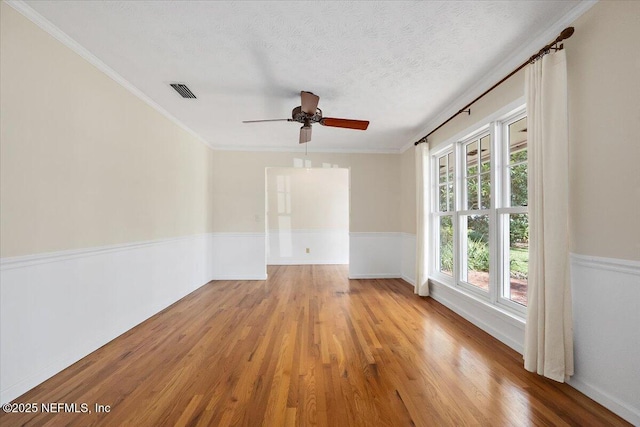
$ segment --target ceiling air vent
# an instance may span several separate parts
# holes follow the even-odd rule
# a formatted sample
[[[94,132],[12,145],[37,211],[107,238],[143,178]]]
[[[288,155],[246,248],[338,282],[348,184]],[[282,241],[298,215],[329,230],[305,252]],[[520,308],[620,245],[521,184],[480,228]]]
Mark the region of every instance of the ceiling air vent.
[[[196,97],[191,91],[185,84],[176,83],[172,83],[171,86],[172,87],[184,98],[193,98],[195,99]]]

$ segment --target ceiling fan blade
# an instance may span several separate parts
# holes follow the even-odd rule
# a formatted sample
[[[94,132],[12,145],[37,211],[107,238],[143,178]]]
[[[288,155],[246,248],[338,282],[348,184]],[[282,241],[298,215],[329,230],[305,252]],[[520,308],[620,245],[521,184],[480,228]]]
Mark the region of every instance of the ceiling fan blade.
[[[368,129],[369,121],[355,120],[350,119],[334,118],[323,118],[320,122],[321,125],[332,127],[347,128],[351,129],[364,130]]]
[[[319,101],[319,97],[311,92],[301,91],[301,107],[302,111],[313,116],[316,112]]]
[[[293,121],[290,119],[265,119],[263,120],[252,120],[242,121],[242,123],[251,123],[266,122],[285,121]]]
[[[300,135],[299,142],[300,144],[305,143],[311,141],[312,130],[311,126],[304,126],[300,128]]]

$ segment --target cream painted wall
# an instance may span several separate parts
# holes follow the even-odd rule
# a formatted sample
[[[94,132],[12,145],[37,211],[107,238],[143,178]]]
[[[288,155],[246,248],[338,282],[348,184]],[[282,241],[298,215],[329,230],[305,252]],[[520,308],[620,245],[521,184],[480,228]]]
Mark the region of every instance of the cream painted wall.
[[[1,2],[0,105],[1,110],[0,133],[0,210],[1,256],[6,257],[195,234],[211,230],[211,166],[214,152],[195,138],[139,99],[11,8]]]
[[[280,216],[286,216],[289,230],[304,230],[317,229],[342,230],[349,231],[349,178],[347,169],[331,168],[268,168],[266,172],[267,180],[268,214],[267,222],[269,230],[279,230],[281,225]]]
[[[514,101],[524,96],[524,69],[513,76],[477,102],[471,106],[471,115],[464,113],[457,116],[446,125],[429,137],[430,150],[433,150],[457,134],[477,124],[479,121],[492,114]]]
[[[211,184],[215,203],[211,208],[215,232],[265,232],[265,167],[293,167],[297,164],[305,165],[308,161],[311,168],[321,167],[325,164],[350,169],[351,191],[351,209],[350,232],[395,232],[400,230],[400,190],[399,186],[400,166],[400,156],[396,154],[361,154],[309,153],[306,157],[304,152],[260,152],[216,151],[213,159]]]
[[[401,154],[401,166],[400,187],[401,200],[400,204],[401,214],[401,231],[405,233],[416,234],[416,188],[415,165],[415,148],[412,146]]]
[[[640,2],[624,1],[603,1],[595,5],[573,24],[576,30],[572,38],[566,41],[568,68],[569,102],[571,221],[572,232],[571,251],[579,254],[640,261],[640,229],[637,225],[637,218],[640,211],[640,142],[640,104],[636,101],[640,91],[640,50],[637,42],[640,38]],[[471,107],[471,115],[461,114],[430,137],[430,148],[434,149],[455,135],[524,95],[524,70],[515,75]]]
[[[601,1],[574,23],[577,32],[567,43],[569,102],[572,233],[572,249],[574,253],[640,261],[640,163],[640,46],[640,1]]]

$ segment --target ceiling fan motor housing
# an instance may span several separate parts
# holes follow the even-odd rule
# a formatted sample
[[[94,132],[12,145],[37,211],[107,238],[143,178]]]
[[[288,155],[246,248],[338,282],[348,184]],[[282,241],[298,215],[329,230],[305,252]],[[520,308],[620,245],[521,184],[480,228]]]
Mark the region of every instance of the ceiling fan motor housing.
[[[316,113],[312,115],[308,114],[303,111],[301,106],[297,106],[292,111],[292,121],[294,121],[305,124],[310,123],[319,123],[322,119],[322,111],[318,108],[316,109]]]

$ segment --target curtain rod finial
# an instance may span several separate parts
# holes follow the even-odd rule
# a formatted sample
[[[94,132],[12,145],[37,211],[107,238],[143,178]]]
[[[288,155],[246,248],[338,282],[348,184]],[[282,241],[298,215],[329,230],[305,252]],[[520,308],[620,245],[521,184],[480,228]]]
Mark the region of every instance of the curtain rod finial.
[[[574,27],[567,27],[567,28],[563,30],[558,38],[558,41],[561,41],[570,38],[573,34],[575,30]]]
[[[427,136],[425,136],[423,137],[414,143],[414,146],[416,146],[422,143],[427,143]]]

